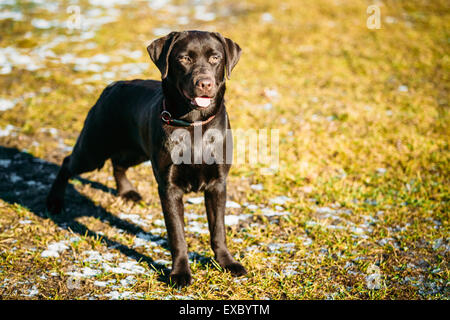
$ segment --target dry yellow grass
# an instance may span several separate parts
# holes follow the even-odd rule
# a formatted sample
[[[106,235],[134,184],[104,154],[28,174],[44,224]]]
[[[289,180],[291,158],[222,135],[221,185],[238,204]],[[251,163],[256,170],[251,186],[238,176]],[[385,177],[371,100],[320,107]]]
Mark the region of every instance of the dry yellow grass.
[[[194,18],[203,9],[175,0],[155,11],[144,0],[105,8],[94,1],[79,1],[83,21],[99,23],[104,16],[112,21],[86,30],[69,30],[63,25],[71,16],[67,11],[69,1],[40,4],[21,0],[13,5],[0,3],[3,12],[22,12],[22,19],[0,19],[0,91],[2,107],[13,104],[12,108],[0,112],[0,293],[2,299],[102,299],[115,298],[144,299],[449,299],[449,135],[448,126],[450,7],[448,1],[287,1],[252,0],[246,1],[214,1],[205,11],[215,13],[210,22]],[[185,29],[217,30],[240,44],[244,51],[227,87],[227,106],[233,128],[280,129],[279,171],[274,175],[262,175],[259,166],[244,165],[234,166],[229,179],[229,198],[243,207],[227,211],[229,215],[251,214],[228,231],[229,246],[249,270],[248,276],[236,279],[214,267],[207,234],[188,231],[188,242],[192,257],[193,285],[178,291],[161,281],[170,257],[164,243],[165,232],[155,183],[149,165],[130,170],[131,178],[146,201],[134,207],[115,197],[109,162],[103,169],[73,180],[67,200],[68,212],[60,218],[43,216],[43,201],[57,167],[75,141],[87,113],[106,84],[114,79],[159,78],[159,74],[146,55],[145,46],[160,33]],[[188,225],[202,229],[206,220],[203,206],[187,204]],[[376,3],[381,10],[381,29],[367,28],[367,7]],[[42,253],[56,243],[63,245],[57,257],[42,257]],[[269,200],[285,195],[291,199],[278,207]],[[267,210],[290,213],[271,217]],[[2,57],[13,62],[9,73]],[[18,56],[32,57],[21,65]],[[263,190],[251,189],[253,184],[262,184]],[[142,233],[154,235],[142,241]],[[43,30],[46,21],[54,24]]]

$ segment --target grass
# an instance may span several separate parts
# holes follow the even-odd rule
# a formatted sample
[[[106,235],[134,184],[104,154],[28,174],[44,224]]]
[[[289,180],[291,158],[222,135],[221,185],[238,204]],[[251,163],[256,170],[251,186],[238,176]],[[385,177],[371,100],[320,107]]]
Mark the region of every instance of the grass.
[[[0,97],[14,102],[14,107],[0,113],[0,130],[13,125],[12,132],[0,135],[0,146],[21,150],[17,153],[1,148],[0,159],[10,161],[0,165],[0,267],[0,295],[2,299],[338,299],[449,299],[449,118],[448,114],[450,14],[449,1],[385,1],[381,5],[381,29],[367,29],[367,10],[372,1],[286,1],[250,0],[245,2],[221,1],[211,7],[216,16],[212,21],[195,20],[195,8],[183,6],[183,1],[172,1],[176,5],[153,11],[144,0],[114,7],[121,12],[114,21],[97,27],[91,38],[82,30],[69,30],[61,26],[70,16],[66,10],[68,2],[58,2],[54,12],[31,2],[19,1],[14,5],[1,5],[4,10],[23,12],[23,20],[0,19],[0,48],[10,47],[40,63],[41,67],[35,70],[27,64],[16,64],[9,73],[0,74]],[[218,31],[240,44],[244,52],[227,85],[227,108],[233,128],[280,129],[279,171],[273,175],[262,175],[259,165],[233,165],[229,179],[229,199],[243,205],[238,209],[228,209],[228,215],[251,214],[249,218],[227,229],[229,248],[249,270],[247,277],[235,278],[219,269],[212,259],[208,235],[187,230],[187,240],[192,257],[193,285],[178,291],[160,280],[168,270],[147,262],[151,260],[170,268],[170,256],[163,240],[166,235],[155,181],[150,167],[142,165],[130,170],[130,177],[146,201],[136,205],[125,203],[114,195],[109,161],[102,170],[81,175],[83,179],[73,179],[67,201],[67,213],[59,220],[42,215],[43,201],[57,167],[75,142],[87,113],[106,84],[115,79],[160,78],[157,68],[150,63],[145,48],[161,29],[202,29]],[[79,62],[65,63],[60,58],[69,54],[83,59],[103,54],[111,58],[96,63],[101,70],[84,70]],[[206,222],[204,205],[186,204],[187,227],[197,224],[203,229]],[[83,17],[115,15],[113,10],[101,7],[97,14],[89,1],[79,1]],[[51,244],[62,242],[68,247],[56,257],[41,257]],[[35,28],[31,22],[36,18],[59,21],[59,25],[44,29]],[[142,273],[114,272],[114,268],[136,262]],[[38,49],[49,43],[55,55],[38,59]],[[150,233],[155,237],[139,246],[139,232]],[[276,205],[269,200],[282,195],[292,200]],[[270,217],[264,213],[269,209],[290,214]],[[84,273],[94,270],[94,276],[70,276],[75,272]],[[375,288],[367,279],[377,269]],[[90,259],[89,251],[100,253],[100,260]],[[186,25],[179,24],[182,15],[189,19]],[[253,184],[262,184],[263,190],[251,189]]]

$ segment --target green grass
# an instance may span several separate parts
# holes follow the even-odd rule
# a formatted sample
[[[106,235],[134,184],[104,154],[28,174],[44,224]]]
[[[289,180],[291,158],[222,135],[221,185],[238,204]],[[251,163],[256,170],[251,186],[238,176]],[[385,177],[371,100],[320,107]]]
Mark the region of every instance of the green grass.
[[[107,263],[112,267],[134,260],[116,248],[107,247],[104,237],[131,248],[137,235],[122,230],[95,216],[81,216],[75,219],[97,235],[82,234],[39,216],[30,208],[6,200],[7,188],[0,190],[0,296],[4,299],[107,299],[112,291],[135,293],[122,298],[180,299],[449,299],[449,126],[448,105],[450,58],[450,7],[447,1],[384,1],[381,7],[381,29],[369,30],[366,25],[368,1],[287,1],[251,0],[246,2],[222,1],[216,5],[216,19],[208,22],[191,19],[187,25],[177,25],[178,14],[164,7],[156,14],[143,1],[119,7],[121,14],[117,21],[101,26],[90,40],[73,41],[82,33],[58,27],[42,30],[32,27],[31,18],[67,20],[66,3],[62,1],[54,14],[24,1],[4,8],[20,10],[26,18],[21,21],[0,20],[0,48],[12,46],[25,55],[34,56],[33,50],[62,35],[68,37],[52,48],[56,57],[42,60],[43,68],[31,71],[16,65],[9,74],[0,75],[0,97],[16,101],[14,108],[0,112],[0,130],[11,124],[16,127],[16,135],[0,136],[0,145],[25,150],[34,157],[59,164],[67,154],[60,145],[73,146],[88,111],[109,81],[92,77],[107,71],[115,71],[114,80],[138,78],[160,79],[157,68],[150,63],[145,48],[154,39],[153,28],[215,30],[236,41],[244,50],[227,86],[227,108],[233,128],[280,129],[279,171],[273,175],[262,175],[260,167],[247,164],[232,167],[228,185],[229,200],[257,205],[258,209],[229,209],[228,214],[253,214],[238,226],[227,228],[228,243],[231,250],[249,271],[248,276],[237,278],[197,259],[191,265],[194,281],[190,287],[177,290],[160,281],[160,275],[144,261],[138,263],[146,272],[131,275],[137,281],[128,286],[120,283],[130,275],[105,271],[101,263],[86,260],[87,250],[115,254]],[[126,203],[112,194],[75,179],[71,183],[77,191],[114,216],[136,214],[146,221],[145,231],[164,229],[156,185],[150,167],[140,166],[130,170],[131,179],[146,200],[138,206]],[[102,72],[77,71],[73,64],[63,64],[58,57],[69,54],[79,57],[91,57],[101,53],[110,56],[111,60],[101,65]],[[187,232],[188,249],[210,259],[209,235]],[[277,210],[269,200],[284,194],[293,200],[280,206],[290,215],[274,218],[265,217],[262,207]],[[108,162],[102,170],[85,174],[81,177],[115,188]],[[171,260],[166,248],[158,246],[133,248],[137,252],[154,260]],[[67,272],[81,270],[86,267],[100,271],[94,276],[77,279],[77,288],[71,288]],[[56,258],[45,258],[40,255],[50,244],[66,240],[68,248]],[[149,63],[139,75],[116,71],[126,63]],[[378,289],[368,288],[367,277],[374,264],[380,271]],[[198,223],[207,223],[203,205],[186,205],[186,212],[199,214]],[[34,190],[37,203],[43,202],[49,182],[43,182],[44,188]],[[81,13],[87,15],[92,6],[86,1],[81,1]],[[260,21],[263,13],[271,13],[273,22]],[[261,183],[262,191],[252,190],[249,185]],[[11,174],[7,167],[0,167],[6,178]],[[266,93],[270,88],[279,95],[273,98]],[[105,287],[97,286],[94,281],[109,282]],[[122,51],[143,53],[134,57]],[[263,106],[269,102],[273,108],[266,110]]]

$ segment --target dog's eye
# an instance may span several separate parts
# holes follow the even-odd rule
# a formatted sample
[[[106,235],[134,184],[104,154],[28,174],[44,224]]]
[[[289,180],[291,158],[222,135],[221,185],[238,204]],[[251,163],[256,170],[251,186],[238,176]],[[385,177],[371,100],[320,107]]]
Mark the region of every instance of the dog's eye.
[[[178,59],[181,63],[186,64],[192,63],[190,62],[192,61],[191,58],[189,56],[180,56]]]
[[[209,62],[212,64],[215,64],[219,62],[220,60],[220,56],[216,55],[214,55],[209,58]]]

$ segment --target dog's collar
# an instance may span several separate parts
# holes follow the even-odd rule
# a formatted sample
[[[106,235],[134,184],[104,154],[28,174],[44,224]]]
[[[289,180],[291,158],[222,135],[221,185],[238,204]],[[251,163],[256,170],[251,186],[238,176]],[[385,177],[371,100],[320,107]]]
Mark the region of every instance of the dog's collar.
[[[189,122],[183,120],[177,119],[172,118],[171,114],[167,111],[166,105],[166,101],[167,100],[163,99],[163,110],[160,115],[161,119],[165,124],[173,126],[187,127],[192,126],[201,126],[211,121],[215,116],[216,115],[213,115],[206,120],[203,121]]]

